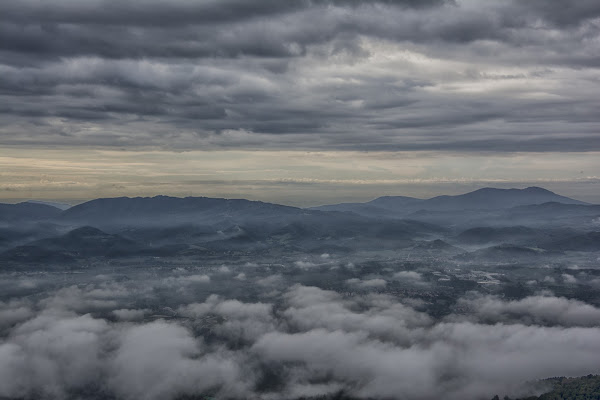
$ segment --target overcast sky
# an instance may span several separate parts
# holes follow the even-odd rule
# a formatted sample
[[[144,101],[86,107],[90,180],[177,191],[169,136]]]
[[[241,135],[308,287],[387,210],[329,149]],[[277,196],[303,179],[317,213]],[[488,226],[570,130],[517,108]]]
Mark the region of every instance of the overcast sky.
[[[0,1],[0,200],[11,201],[28,198],[81,199],[103,196],[156,194],[234,196],[315,205],[338,196],[341,200],[364,199],[387,193],[426,196],[482,186],[523,186],[531,183],[555,189],[573,197],[599,202],[600,146],[600,1],[506,0],[491,1],[471,0],[328,1],[176,0],[121,1],[117,0]]]

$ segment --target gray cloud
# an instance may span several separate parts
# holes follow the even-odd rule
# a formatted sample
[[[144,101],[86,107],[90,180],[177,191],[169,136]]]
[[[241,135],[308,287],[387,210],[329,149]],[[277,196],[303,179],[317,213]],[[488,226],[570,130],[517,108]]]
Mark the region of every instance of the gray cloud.
[[[203,351],[201,342],[193,337],[188,330],[178,325],[161,322],[156,322],[133,327],[123,333],[119,349],[111,365],[112,375],[110,381],[116,392],[125,398],[143,398],[156,399],[173,398],[177,395],[199,393],[221,386],[226,386],[226,394],[241,396],[251,388],[245,386],[246,379],[252,376],[249,371],[242,374],[243,360],[238,360],[235,354],[225,352],[210,354]]]
[[[555,326],[553,325],[568,326],[595,327],[600,326],[600,309],[580,301],[566,298],[543,295],[537,295],[524,298],[520,300],[507,301],[491,296],[478,296],[458,300],[458,306],[468,308],[476,320],[488,323],[517,323]]]
[[[89,315],[78,316],[66,314],[43,313],[17,327],[12,334],[11,340],[0,344],[0,383],[1,396],[12,397],[29,396],[38,391],[43,397],[64,397],[66,389],[81,389],[94,384],[94,377],[103,376],[103,367],[101,359],[103,335],[110,329],[105,321],[94,319]]]
[[[26,1],[7,4],[0,18],[0,136],[5,144],[22,145],[71,145],[176,148],[276,148],[347,149],[547,151],[564,150],[566,143],[571,151],[597,150],[598,100],[598,7],[592,2],[580,0],[565,12],[559,3],[506,1],[488,3],[437,1],[306,1],[285,3],[272,1],[174,2],[155,1],[126,3],[96,0],[76,2],[64,1],[49,3]]]
[[[186,292],[177,290],[177,318],[152,320],[153,309],[124,308],[135,301],[147,304],[163,296],[163,288],[175,289],[174,283],[165,286],[152,274],[135,282],[119,283],[106,279],[56,290],[37,300],[15,301],[0,304],[3,314],[10,319],[0,343],[0,396],[15,397],[57,398],[86,393],[91,397],[100,393],[121,398],[173,399],[183,395],[209,394],[224,398],[294,398],[343,392],[360,398],[395,398],[416,399],[445,397],[450,399],[487,398],[496,393],[517,394],[529,391],[524,381],[558,375],[581,375],[596,371],[600,367],[596,355],[600,349],[597,308],[582,302],[548,295],[539,295],[512,302],[487,296],[466,298],[457,303],[463,314],[450,315],[444,321],[436,320],[389,295],[367,294],[348,297],[336,292],[298,284],[287,288],[267,302],[249,302],[209,294],[204,302],[186,302]],[[116,299],[112,308],[89,301],[108,297]],[[188,284],[181,279],[181,289]],[[468,311],[476,304],[482,307]]]
[[[580,24],[582,21],[596,18],[600,16],[600,6],[597,2],[589,0],[584,0],[576,2],[566,8],[561,6],[560,2],[548,2],[541,0],[536,0],[528,2],[515,2],[521,9],[529,11],[530,14],[541,16],[548,21],[559,26]]]
[[[26,320],[34,316],[33,310],[31,309],[31,305],[28,301],[13,300],[8,302],[0,302],[0,330],[11,327],[18,323]]]

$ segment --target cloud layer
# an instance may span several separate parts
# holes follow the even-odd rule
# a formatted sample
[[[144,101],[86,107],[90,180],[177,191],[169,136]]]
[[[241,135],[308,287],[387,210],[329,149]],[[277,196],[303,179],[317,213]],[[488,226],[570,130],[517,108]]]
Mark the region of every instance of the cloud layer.
[[[40,2],[25,0],[4,5],[0,21],[0,137],[3,143],[17,145],[70,145],[171,148],[177,149],[236,148],[383,149],[410,150],[583,151],[598,150],[598,42],[600,7],[593,1],[579,0],[566,9],[540,1],[523,2],[507,0],[492,3],[463,0],[451,1],[304,1],[285,3],[273,1],[138,1],[126,3],[102,0]]]
[[[279,282],[280,291],[265,293],[261,301],[245,301],[213,294],[201,302],[185,300],[203,284],[182,276],[177,282],[155,278],[124,282],[98,277],[95,283],[72,285],[31,298],[0,303],[2,320],[0,346],[0,396],[11,398],[32,397],[47,399],[84,396],[91,399],[109,395],[121,399],[174,399],[184,395],[211,395],[221,398],[291,399],[341,393],[358,398],[437,399],[491,398],[494,393],[525,394],[536,389],[525,381],[560,375],[581,375],[600,372],[600,310],[589,304],[544,293],[512,301],[472,293],[456,302],[458,311],[439,320],[413,307],[418,303],[368,291],[378,287],[366,285],[361,295],[349,296],[315,287]],[[176,309],[151,306],[164,289],[177,293],[169,302],[180,305]],[[135,304],[151,305],[144,309]]]

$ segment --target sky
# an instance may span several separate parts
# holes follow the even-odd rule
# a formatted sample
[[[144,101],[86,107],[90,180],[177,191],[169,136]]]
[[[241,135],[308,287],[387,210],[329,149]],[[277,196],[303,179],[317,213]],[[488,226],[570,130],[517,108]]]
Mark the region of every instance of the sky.
[[[375,1],[341,0],[256,1],[244,0],[134,0],[125,2],[114,0],[1,1],[0,26],[0,201],[13,202],[33,198],[77,202],[98,197],[156,195],[238,197],[305,206],[342,201],[364,201],[383,195],[430,196],[461,193],[484,186],[505,187],[541,186],[578,199],[600,203],[600,2],[593,0],[560,1],[550,0],[421,0]]]

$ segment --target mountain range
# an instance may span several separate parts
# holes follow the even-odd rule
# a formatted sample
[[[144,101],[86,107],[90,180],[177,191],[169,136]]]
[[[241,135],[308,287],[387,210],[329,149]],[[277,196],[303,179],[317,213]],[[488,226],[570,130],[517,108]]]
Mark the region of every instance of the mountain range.
[[[135,256],[195,256],[226,253],[289,252],[315,253],[410,249],[415,253],[434,254],[457,254],[463,252],[463,248],[488,246],[491,250],[480,254],[507,253],[505,245],[564,251],[595,251],[600,249],[600,207],[562,196],[541,188],[532,187],[524,189],[500,189],[486,188],[456,196],[440,196],[425,200],[399,196],[386,196],[364,203],[351,203],[321,206],[307,209],[249,200],[196,197],[179,198],[166,196],[105,198],[93,200],[63,210],[44,203],[0,204],[0,261],[21,262],[41,262],[45,260],[68,262],[95,257],[109,258]],[[517,254],[538,254],[524,251]]]
[[[357,214],[373,217],[405,216],[418,211],[434,211],[438,212],[472,210],[491,210],[506,209],[518,206],[529,205],[535,205],[554,202],[564,204],[587,205],[587,203],[556,194],[548,190],[538,187],[529,187],[525,189],[508,189],[484,188],[464,194],[453,196],[444,195],[427,199],[423,199],[401,196],[384,196],[365,203],[346,203],[327,205],[311,208],[315,210],[353,212]]]

